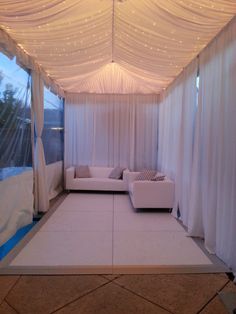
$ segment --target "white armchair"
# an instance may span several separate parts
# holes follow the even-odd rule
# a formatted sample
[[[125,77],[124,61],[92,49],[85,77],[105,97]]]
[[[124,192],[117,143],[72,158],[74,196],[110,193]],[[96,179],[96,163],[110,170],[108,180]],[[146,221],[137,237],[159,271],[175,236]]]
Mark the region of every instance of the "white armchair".
[[[135,179],[140,172],[129,172],[129,194],[134,208],[173,208],[174,202],[174,197],[175,187],[174,182],[167,178],[162,181],[135,181]]]

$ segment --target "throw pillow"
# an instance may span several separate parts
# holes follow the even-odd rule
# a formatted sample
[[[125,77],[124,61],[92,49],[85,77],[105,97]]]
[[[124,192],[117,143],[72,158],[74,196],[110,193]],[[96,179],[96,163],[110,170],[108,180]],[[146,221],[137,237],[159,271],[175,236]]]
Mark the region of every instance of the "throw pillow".
[[[117,166],[117,167],[114,168],[111,172],[109,176],[109,178],[114,179],[122,179],[123,175],[123,170],[124,172],[125,168]]]
[[[155,181],[163,181],[165,178],[165,174],[158,172],[157,172],[155,176],[150,180]]]
[[[89,178],[91,177],[89,169],[89,166],[87,165],[79,165],[81,166],[77,166],[76,169],[76,178]]]
[[[156,174],[156,171],[154,170],[144,170],[140,172],[137,176],[135,180],[136,181],[143,181],[147,180],[148,181],[152,180],[152,178],[154,178]]]

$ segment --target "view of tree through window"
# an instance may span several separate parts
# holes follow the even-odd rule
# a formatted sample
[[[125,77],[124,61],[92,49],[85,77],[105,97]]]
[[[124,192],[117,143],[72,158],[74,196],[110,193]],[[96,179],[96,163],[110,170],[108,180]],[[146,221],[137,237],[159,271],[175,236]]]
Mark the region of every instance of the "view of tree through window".
[[[31,99],[30,76],[26,71],[16,64],[15,58],[11,60],[0,52],[0,180],[19,173],[28,169],[32,166],[31,132],[31,115],[30,111],[31,105]]]
[[[54,94],[48,89],[44,87],[44,127],[42,137],[44,148],[46,164],[48,164],[63,160],[64,140],[64,104],[62,99]]]

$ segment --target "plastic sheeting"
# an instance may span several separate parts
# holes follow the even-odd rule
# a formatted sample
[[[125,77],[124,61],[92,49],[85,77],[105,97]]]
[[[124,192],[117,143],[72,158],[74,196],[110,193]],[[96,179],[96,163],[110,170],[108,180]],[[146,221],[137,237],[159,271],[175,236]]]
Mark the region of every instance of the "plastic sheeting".
[[[10,238],[19,228],[32,222],[33,210],[33,181],[32,160],[31,137],[31,107],[30,102],[31,98],[30,89],[30,77],[28,73],[18,66],[14,60],[10,60],[5,56],[0,53],[0,194],[1,198],[0,207],[0,245]]]
[[[6,242],[11,236],[13,236],[18,229],[26,225],[31,223],[33,218],[33,171],[31,170],[20,174],[12,176],[0,182],[0,193],[1,197],[0,208],[0,246]],[[11,171],[15,173],[22,169],[12,167]]]
[[[57,196],[63,189],[63,163],[62,161],[58,161],[60,162],[53,163],[46,166],[47,180],[47,182],[49,197],[50,200]]]

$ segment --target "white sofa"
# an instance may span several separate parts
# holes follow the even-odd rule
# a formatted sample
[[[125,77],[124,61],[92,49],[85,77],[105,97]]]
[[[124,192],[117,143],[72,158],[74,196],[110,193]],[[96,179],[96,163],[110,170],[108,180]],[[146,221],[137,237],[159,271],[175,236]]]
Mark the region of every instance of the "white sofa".
[[[174,202],[174,197],[175,189],[174,182],[166,177],[163,181],[135,181],[135,179],[140,172],[129,172],[129,181],[128,186],[130,198],[134,208],[169,208],[169,209],[173,208]]]
[[[128,175],[129,171],[128,169],[124,170],[123,175],[123,179],[114,179],[108,178],[113,168],[109,167],[89,167],[91,178],[75,178],[75,167],[71,167],[66,169],[66,173],[65,188],[68,190],[81,190],[102,191],[128,191]]]

